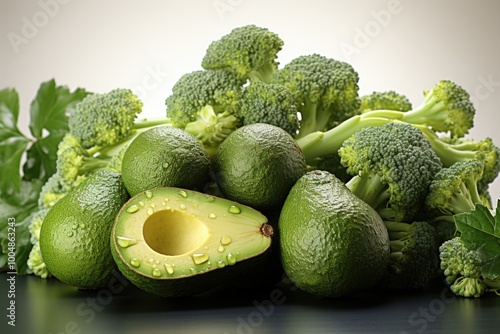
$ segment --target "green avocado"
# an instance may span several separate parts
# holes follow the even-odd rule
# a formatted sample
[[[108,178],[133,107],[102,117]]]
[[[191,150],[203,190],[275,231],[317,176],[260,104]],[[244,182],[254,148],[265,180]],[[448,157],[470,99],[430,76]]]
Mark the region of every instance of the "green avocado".
[[[123,207],[117,217],[111,233],[111,247],[114,260],[122,274],[140,289],[165,297],[174,297],[195,295],[216,287],[227,284],[241,272],[254,268],[265,259],[272,242],[273,228],[267,222],[267,218],[256,210],[233,201],[194,191],[175,187],[160,187],[140,193],[129,200]]]
[[[370,206],[351,193],[349,189],[331,173],[317,170],[309,172],[297,181],[286,199],[279,218],[281,257],[284,270],[291,281],[299,288],[309,293],[322,297],[338,297],[356,294],[373,286],[383,277],[388,265],[390,250],[388,234],[381,218]]]
[[[100,170],[93,173],[72,191],[55,203],[48,212],[43,222],[40,232],[40,247],[43,258],[49,272],[62,282],[83,289],[94,289],[106,287],[116,270],[116,266],[112,258],[109,243],[109,238],[115,217],[129,197],[121,178],[121,173],[109,170]]]

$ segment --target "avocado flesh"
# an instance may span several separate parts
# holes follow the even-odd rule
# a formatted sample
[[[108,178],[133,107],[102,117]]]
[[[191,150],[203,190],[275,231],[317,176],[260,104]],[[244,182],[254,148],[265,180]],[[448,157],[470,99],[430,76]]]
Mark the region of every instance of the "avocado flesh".
[[[128,201],[122,208],[116,219],[111,235],[111,245],[113,256],[121,272],[134,284],[145,291],[168,297],[194,295],[229,281],[236,276],[239,271],[256,266],[271,247],[272,226],[268,225],[266,217],[254,209],[228,200],[189,190],[172,187],[162,187],[140,193]]]

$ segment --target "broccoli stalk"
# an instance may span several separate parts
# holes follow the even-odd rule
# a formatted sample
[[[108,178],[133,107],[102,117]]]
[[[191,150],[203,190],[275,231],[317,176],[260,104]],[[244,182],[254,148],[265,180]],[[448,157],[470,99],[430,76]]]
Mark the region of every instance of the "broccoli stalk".
[[[412,124],[420,129],[427,129],[425,136],[438,147],[442,146],[444,150],[438,154],[442,159],[455,160],[453,152],[446,153],[445,148],[448,144],[439,140],[435,132],[449,132],[452,137],[460,137],[467,133],[473,125],[472,121],[475,111],[467,93],[459,86],[449,81],[440,81],[429,91],[425,92],[425,99],[421,106],[407,112],[392,110],[374,110],[352,117],[335,127],[325,132],[317,131],[297,139],[298,145],[302,148],[307,160],[334,153],[339,149],[343,142],[355,132],[363,128],[371,126],[377,126],[396,121]]]
[[[360,112],[363,113],[374,110],[388,110],[401,111],[405,112],[412,109],[412,104],[406,96],[401,94],[394,91],[390,91],[378,92],[375,91],[370,94],[366,95],[360,97],[361,101]]]

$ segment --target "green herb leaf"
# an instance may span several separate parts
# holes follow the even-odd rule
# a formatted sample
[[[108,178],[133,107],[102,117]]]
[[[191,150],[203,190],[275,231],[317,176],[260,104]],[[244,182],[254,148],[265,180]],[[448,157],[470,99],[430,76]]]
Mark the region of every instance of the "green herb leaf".
[[[495,216],[493,216],[489,209],[482,205],[477,204],[474,210],[470,212],[455,215],[455,220],[457,229],[461,234],[461,238],[465,247],[471,250],[479,251],[483,257],[484,264],[482,268],[482,272],[483,276],[490,279],[494,279],[500,277],[500,213],[500,199],[497,205]]]
[[[0,195],[5,196],[9,195],[19,190],[21,181],[20,168],[21,159],[30,141],[21,133],[17,127],[18,116],[19,112],[19,101],[17,91],[10,88],[0,90],[0,162],[0,175],[2,175],[0,182]]]
[[[57,86],[54,80],[50,80],[41,84],[36,96],[31,104],[30,115],[30,130],[32,135],[37,139],[28,150],[26,162],[23,167],[24,179],[29,180],[36,178],[45,181],[55,172],[55,164],[58,145],[65,133],[69,132],[68,123],[68,116],[72,111],[75,105],[85,97],[88,93],[83,89],[79,88],[72,92],[65,86]]]

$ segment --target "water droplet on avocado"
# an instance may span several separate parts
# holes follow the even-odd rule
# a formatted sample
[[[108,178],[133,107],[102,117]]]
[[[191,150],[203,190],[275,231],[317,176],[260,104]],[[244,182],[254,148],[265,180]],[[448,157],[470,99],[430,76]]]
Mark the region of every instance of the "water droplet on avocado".
[[[160,277],[161,275],[161,270],[157,268],[154,268],[152,271],[152,275],[155,277]]]
[[[225,235],[224,234],[221,238],[220,243],[225,246],[225,245],[229,245],[231,242],[232,241],[231,238]]]
[[[197,273],[195,269],[196,268],[190,268],[191,275],[192,274],[196,274]]]
[[[148,208],[147,213],[148,215],[152,215],[154,212],[155,211],[151,208]]]
[[[182,190],[179,190],[179,196],[184,197],[182,198],[187,198],[187,195],[186,191]]]
[[[151,199],[153,196],[152,192],[148,190],[148,191],[145,192],[146,197],[149,199]]]
[[[209,256],[205,253],[196,253],[192,255],[193,262],[198,265],[208,261],[209,260]]]
[[[70,237],[71,237],[75,234],[74,233],[73,231],[69,231],[68,233],[67,231],[67,236]]]
[[[226,264],[221,260],[220,260],[218,261],[217,262],[217,267],[220,268],[224,268]]]
[[[140,207],[144,207],[145,206],[144,202],[140,201],[139,200],[139,205]]]
[[[130,260],[130,264],[135,267],[138,268],[140,266],[140,262],[137,258],[133,258]]]
[[[211,202],[215,201],[215,198],[212,196],[207,195],[207,202]]]
[[[164,162],[162,165],[163,168],[165,169],[169,167],[169,163],[168,162]]]
[[[137,244],[137,240],[135,239],[119,236],[117,236],[116,239],[117,239],[117,243],[120,247],[125,248]]]
[[[235,214],[239,214],[241,213],[241,209],[237,206],[235,205],[231,205],[228,210],[228,212]]]
[[[171,275],[174,273],[174,269],[172,265],[165,263],[164,266],[166,270],[167,273]]]
[[[223,246],[219,246],[217,250],[220,254],[221,253],[224,252],[225,248]]]
[[[83,229],[87,226],[83,223],[80,223],[79,226],[82,230]]]
[[[227,258],[229,265],[233,265],[236,264],[236,260],[235,256],[230,253],[228,253],[227,256]]]
[[[138,211],[139,209],[140,208],[136,205],[130,205],[132,206],[128,207],[126,211],[129,213],[134,213]]]
[[[185,210],[186,209],[186,205],[184,204],[180,204],[179,207],[181,210]]]
[[[213,219],[217,218],[216,214],[212,213],[211,213],[207,216],[212,219]]]

